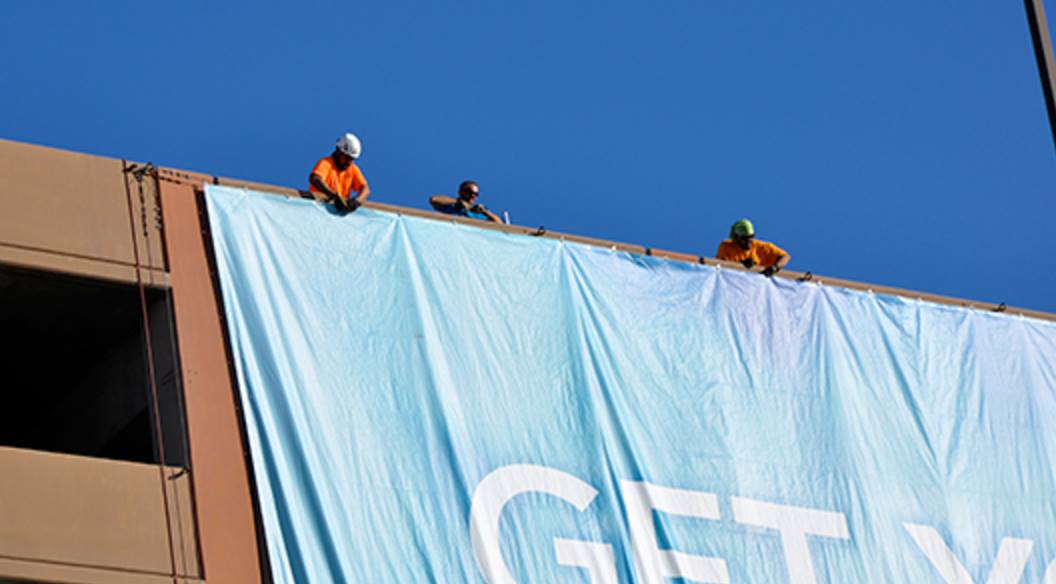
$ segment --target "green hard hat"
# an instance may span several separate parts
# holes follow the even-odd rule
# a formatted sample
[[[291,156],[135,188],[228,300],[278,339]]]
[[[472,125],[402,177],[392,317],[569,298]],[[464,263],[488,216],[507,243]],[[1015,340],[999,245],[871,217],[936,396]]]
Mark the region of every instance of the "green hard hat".
[[[747,219],[740,219],[731,226],[730,232],[730,236],[754,236],[755,232],[754,227],[751,221]]]

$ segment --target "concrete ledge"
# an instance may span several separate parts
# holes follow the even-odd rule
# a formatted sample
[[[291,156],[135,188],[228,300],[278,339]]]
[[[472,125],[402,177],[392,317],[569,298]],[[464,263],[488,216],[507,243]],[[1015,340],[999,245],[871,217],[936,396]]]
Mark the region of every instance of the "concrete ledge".
[[[90,573],[100,570],[135,574],[139,582],[146,581],[146,575],[166,576],[171,583],[173,570],[159,466],[12,448],[0,447],[0,559],[0,577],[25,577],[29,572],[79,570],[87,574],[85,582],[119,582],[114,576],[107,580],[90,579]],[[167,467],[166,476],[174,557],[177,575],[194,578],[200,575],[189,475]]]
[[[114,262],[95,258],[78,256],[56,251],[40,249],[0,241],[0,263],[23,268],[48,271],[77,276],[82,276],[127,284],[138,284],[135,265]],[[143,267],[140,272],[144,285],[152,287],[168,287],[168,277],[163,270]]]

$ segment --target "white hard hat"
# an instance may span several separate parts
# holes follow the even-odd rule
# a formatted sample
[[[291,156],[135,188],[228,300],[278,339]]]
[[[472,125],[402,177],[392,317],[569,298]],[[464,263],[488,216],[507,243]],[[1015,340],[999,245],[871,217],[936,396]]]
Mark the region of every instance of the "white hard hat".
[[[351,133],[347,133],[338,139],[335,147],[340,151],[355,159],[360,156],[362,149],[361,143],[357,136]]]

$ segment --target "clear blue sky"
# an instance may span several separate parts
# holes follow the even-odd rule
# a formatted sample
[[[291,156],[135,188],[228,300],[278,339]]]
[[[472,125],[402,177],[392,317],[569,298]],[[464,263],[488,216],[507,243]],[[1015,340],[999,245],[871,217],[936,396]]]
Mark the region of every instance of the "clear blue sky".
[[[462,0],[456,2],[240,3],[19,2],[6,5],[0,28],[3,80],[0,95],[0,137],[301,188],[311,166],[347,128],[365,140],[361,165],[379,201],[422,207],[430,193],[452,193],[464,177],[479,180],[485,205],[510,212],[517,223],[711,256],[733,220],[746,215],[755,221],[759,236],[789,249],[797,270],[1056,312],[1056,273],[1052,225],[1056,215],[1056,160],[1021,2],[947,0],[825,1],[493,2]]]

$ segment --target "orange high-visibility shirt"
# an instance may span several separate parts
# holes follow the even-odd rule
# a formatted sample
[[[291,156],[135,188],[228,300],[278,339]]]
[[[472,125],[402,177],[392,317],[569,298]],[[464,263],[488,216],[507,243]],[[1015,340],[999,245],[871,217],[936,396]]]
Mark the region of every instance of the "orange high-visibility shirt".
[[[754,260],[755,264],[764,267],[769,267],[775,264],[783,256],[788,255],[784,250],[769,242],[753,240],[750,249],[745,250],[731,240],[721,242],[716,255],[716,259],[730,261],[741,262],[750,257]]]
[[[348,199],[351,192],[359,193],[367,184],[365,177],[356,165],[352,163],[343,171],[337,168],[331,156],[327,156],[318,161],[311,173],[318,175],[329,188],[337,193],[344,199]],[[323,194],[315,186],[310,185],[310,192]]]

